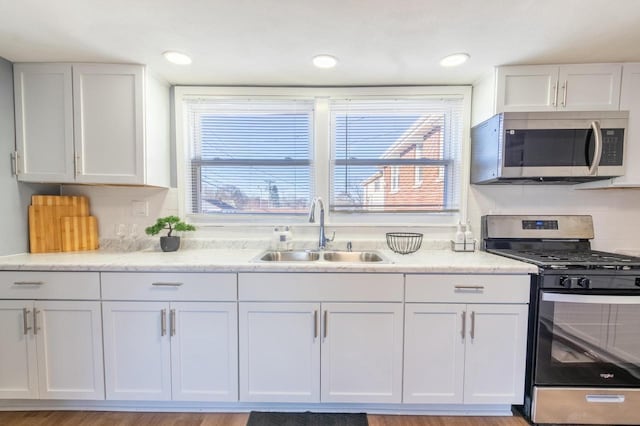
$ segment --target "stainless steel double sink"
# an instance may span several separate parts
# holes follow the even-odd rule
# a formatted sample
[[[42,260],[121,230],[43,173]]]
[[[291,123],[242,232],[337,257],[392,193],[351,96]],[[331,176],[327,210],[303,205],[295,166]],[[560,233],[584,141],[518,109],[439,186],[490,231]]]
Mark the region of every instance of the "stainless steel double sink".
[[[266,262],[311,262],[323,260],[330,262],[344,262],[367,263],[386,263],[386,260],[378,252],[372,251],[326,251],[304,250],[280,251],[273,251],[269,250],[257,257],[256,260]]]

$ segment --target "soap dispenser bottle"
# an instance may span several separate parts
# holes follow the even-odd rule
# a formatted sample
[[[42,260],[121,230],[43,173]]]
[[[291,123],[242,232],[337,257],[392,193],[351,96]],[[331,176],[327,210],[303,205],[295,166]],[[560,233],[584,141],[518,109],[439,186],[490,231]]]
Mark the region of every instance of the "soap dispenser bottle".
[[[470,224],[471,223],[467,222],[466,229],[464,233],[464,237],[465,251],[474,251],[475,249],[475,243],[472,231],[471,230]]]
[[[453,243],[454,243],[454,249],[455,251],[459,251],[464,250],[465,241],[464,238],[464,233],[462,230],[462,224],[459,222],[457,226],[457,229]]]

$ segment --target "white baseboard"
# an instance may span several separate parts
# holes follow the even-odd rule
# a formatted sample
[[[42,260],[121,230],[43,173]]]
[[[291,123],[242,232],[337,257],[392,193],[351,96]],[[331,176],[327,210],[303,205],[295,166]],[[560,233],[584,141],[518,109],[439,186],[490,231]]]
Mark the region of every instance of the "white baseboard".
[[[162,401],[92,401],[70,400],[1,400],[0,405],[0,411],[101,411],[161,412],[236,412],[263,411],[284,411],[299,412],[303,411],[324,412],[365,412],[369,414],[464,416],[512,416],[511,405],[466,405],[448,404],[444,405],[408,404],[331,404],[319,403],[313,404],[295,403],[225,403]]]

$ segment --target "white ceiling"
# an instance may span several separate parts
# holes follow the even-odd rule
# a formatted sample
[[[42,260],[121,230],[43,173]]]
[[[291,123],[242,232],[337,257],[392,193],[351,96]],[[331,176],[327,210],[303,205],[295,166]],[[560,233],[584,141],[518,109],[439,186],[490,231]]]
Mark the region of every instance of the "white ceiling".
[[[640,0],[218,0],[0,0],[0,56],[12,61],[130,62],[147,64],[153,72],[176,84],[277,85],[374,85],[471,83],[491,70],[494,65],[520,64],[640,61]],[[454,52],[469,52],[471,60],[457,69],[443,69],[437,64],[440,58]],[[192,56],[194,62],[187,67],[168,64],[161,55],[165,50],[179,50]],[[311,64],[311,57],[319,53],[329,53],[339,58],[339,66],[330,70],[315,69]]]

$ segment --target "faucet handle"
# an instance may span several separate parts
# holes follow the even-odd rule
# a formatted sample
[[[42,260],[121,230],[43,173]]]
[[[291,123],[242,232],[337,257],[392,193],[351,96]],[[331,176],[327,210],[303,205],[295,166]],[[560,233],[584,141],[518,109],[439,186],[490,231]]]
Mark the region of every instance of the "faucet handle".
[[[353,242],[349,241],[348,240],[346,248],[348,252],[351,252],[352,250],[352,243]]]
[[[332,236],[333,237],[329,238],[325,236],[325,242],[333,242],[335,238],[335,231],[333,231]]]

